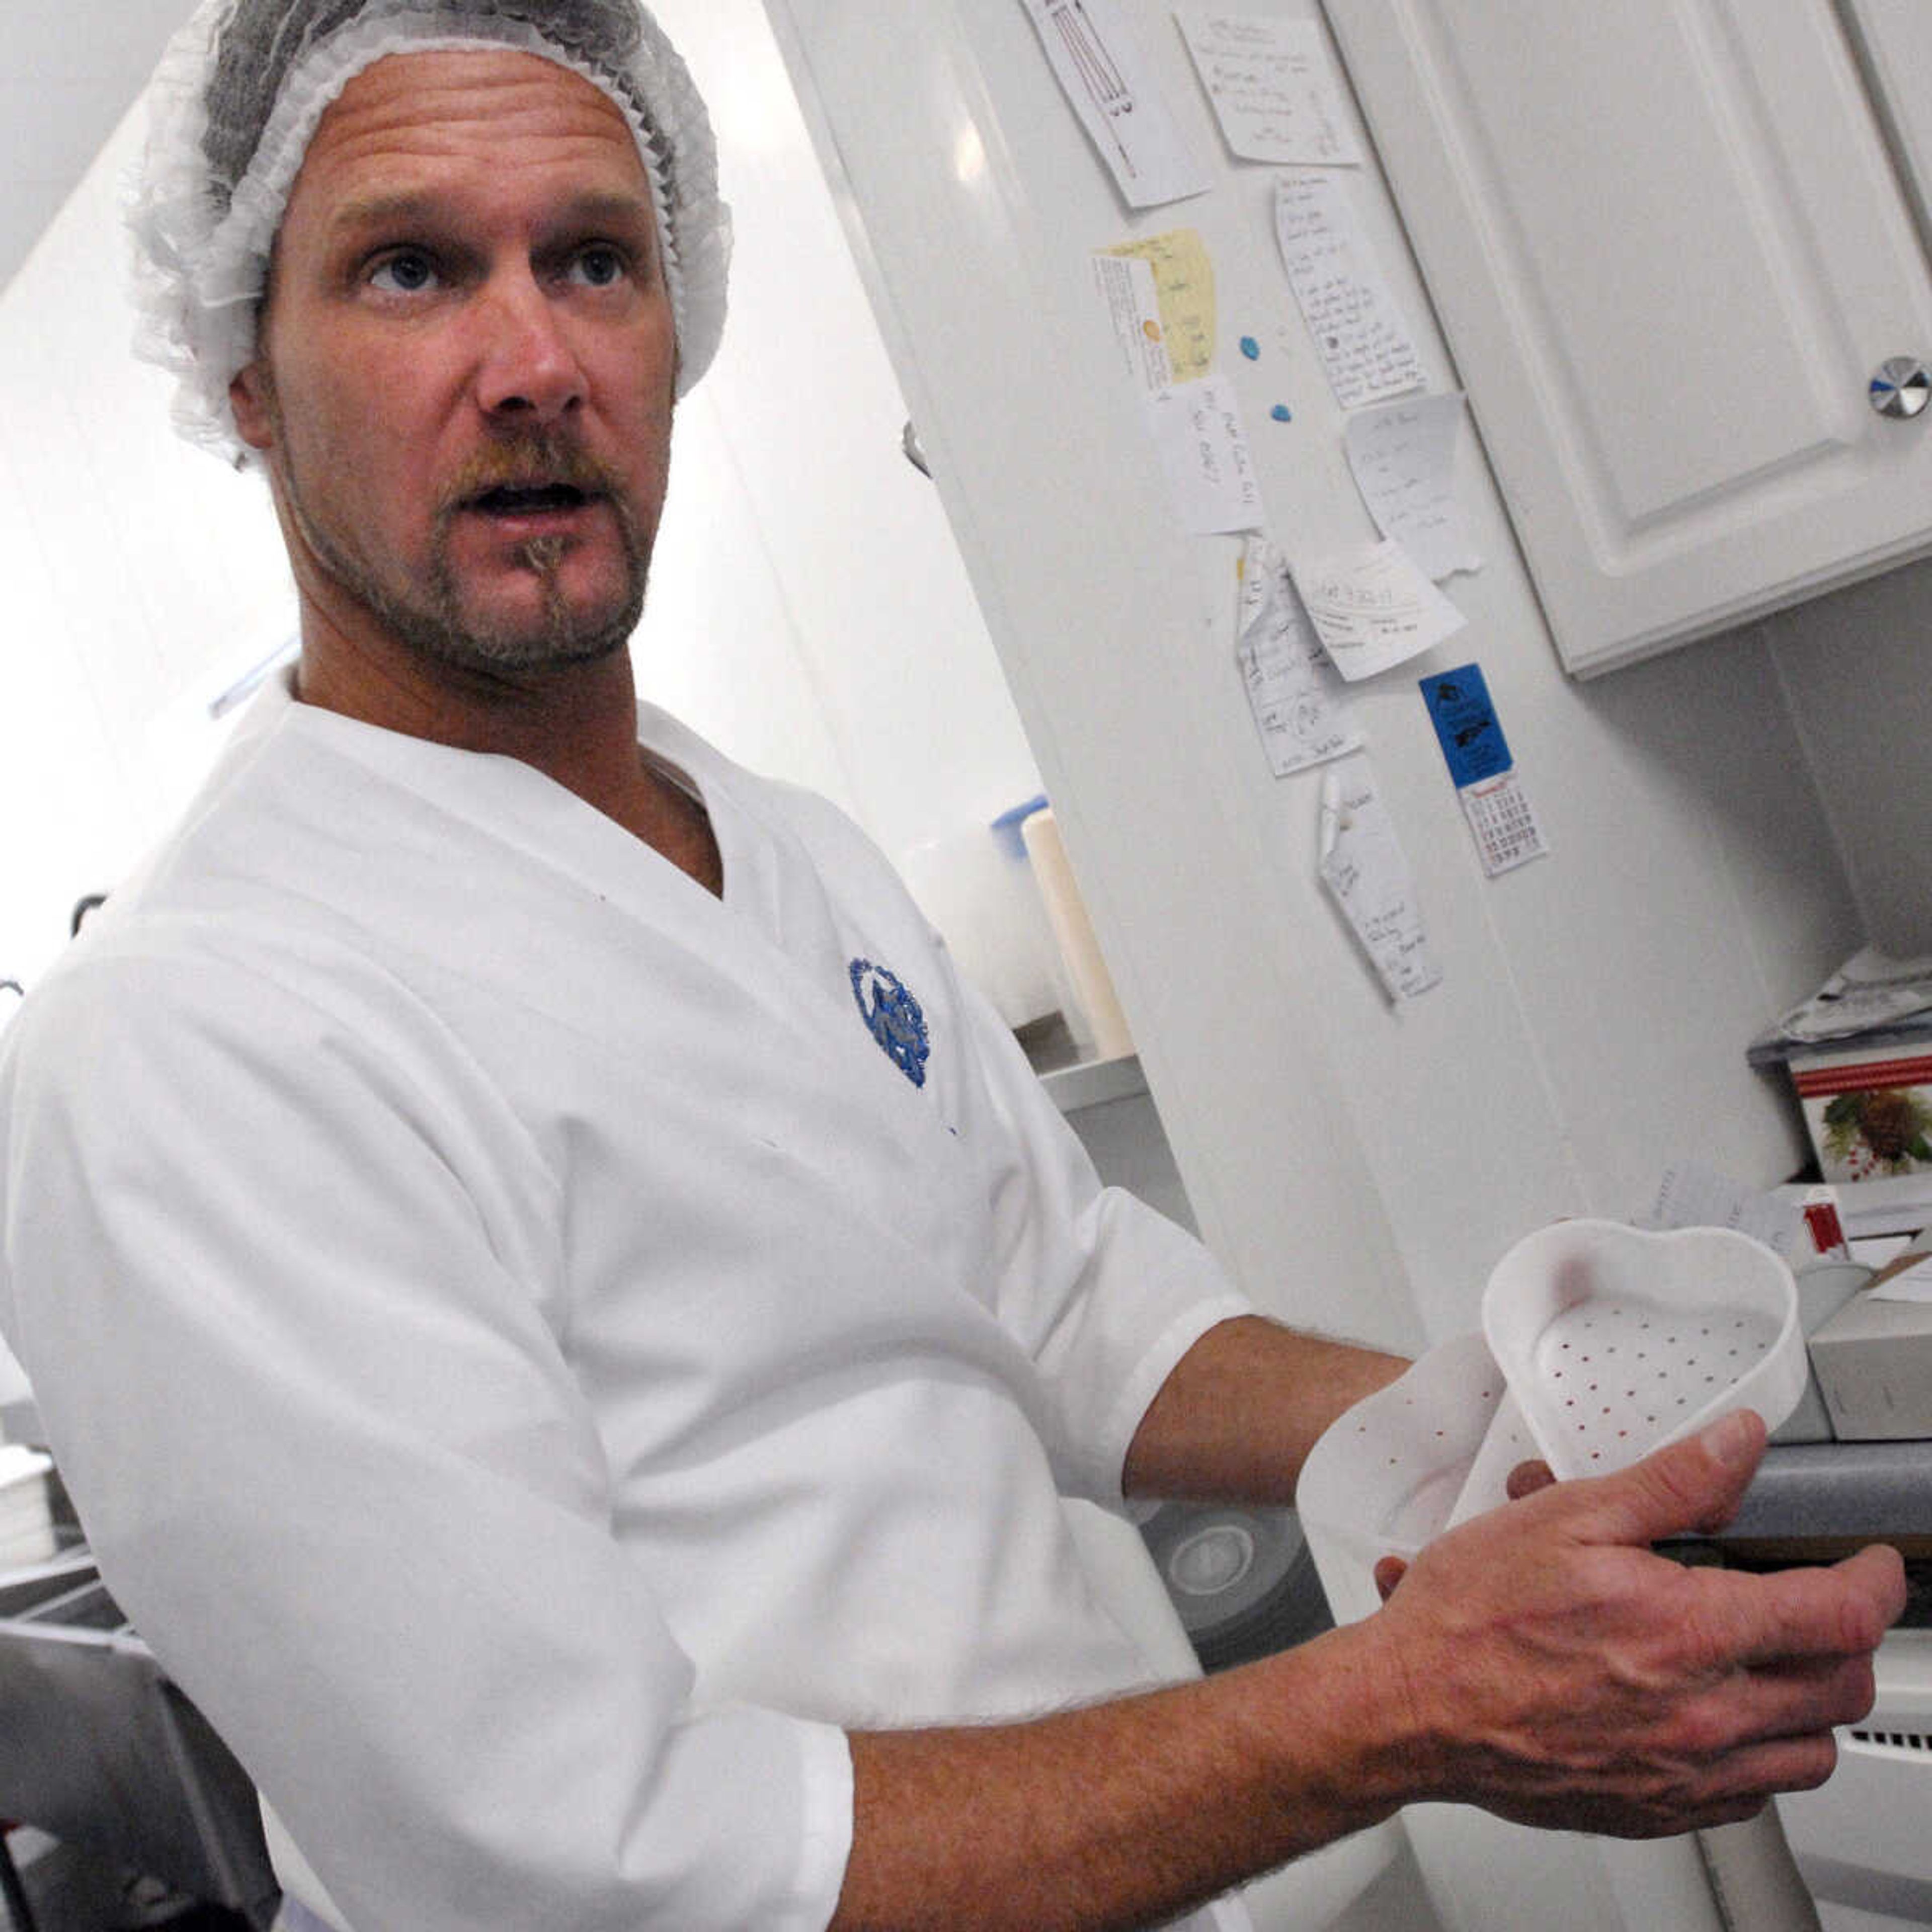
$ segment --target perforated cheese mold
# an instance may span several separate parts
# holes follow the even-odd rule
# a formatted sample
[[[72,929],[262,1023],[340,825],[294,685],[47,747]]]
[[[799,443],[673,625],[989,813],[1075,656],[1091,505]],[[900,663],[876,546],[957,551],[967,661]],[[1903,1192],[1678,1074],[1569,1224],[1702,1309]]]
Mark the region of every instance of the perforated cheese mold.
[[[1736,1406],[1752,1406],[1775,1429],[1801,1399],[1808,1371],[1795,1284],[1788,1268],[1767,1248],[1730,1230],[1700,1228],[1655,1234],[1603,1222],[1570,1221],[1544,1229],[1516,1244],[1493,1273],[1484,1300],[1484,1330],[1430,1350],[1402,1378],[1339,1418],[1309,1454],[1295,1502],[1334,1616],[1346,1622],[1378,1608],[1372,1568],[1383,1555],[1412,1556],[1445,1528],[1505,1502],[1508,1472],[1522,1460],[1540,1457],[1561,1478],[1608,1474]]]
[[[1352,1407],[1323,1435],[1306,1460],[1297,1492],[1296,1508],[1334,1615],[1342,1622],[1371,1614],[1380,1604],[1372,1576],[1374,1563],[1384,1555],[1412,1556],[1441,1531],[1506,1394],[1506,1384],[1482,1335],[1472,1334],[1429,1351],[1398,1380]]]
[[[1788,1267],[1767,1247],[1730,1230],[1702,1228],[1653,1234],[1606,1222],[1574,1221],[1546,1228],[1517,1244],[1493,1273],[1484,1302],[1484,1331],[1542,1456],[1560,1476],[1587,1475],[1622,1467],[1736,1406],[1756,1408],[1774,1429],[1803,1394],[1806,1366],[1795,1284]]]
[[[1678,1315],[1642,1302],[1591,1304],[1552,1322],[1535,1348],[1535,1370],[1546,1388],[1552,1424],[1562,1430],[1575,1455],[1592,1462],[1618,1461],[1660,1442],[1682,1422],[1686,1410],[1701,1414],[1720,1390],[1728,1394],[1777,1345],[1779,1329],[1770,1321],[1731,1315],[1722,1306]]]

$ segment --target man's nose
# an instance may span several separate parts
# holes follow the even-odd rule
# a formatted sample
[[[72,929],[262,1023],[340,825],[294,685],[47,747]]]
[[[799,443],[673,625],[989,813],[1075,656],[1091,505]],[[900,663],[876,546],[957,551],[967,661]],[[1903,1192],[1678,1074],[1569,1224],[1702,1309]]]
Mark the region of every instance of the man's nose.
[[[556,308],[534,278],[525,275],[491,290],[486,297],[482,322],[484,336],[477,380],[478,404],[486,413],[548,424],[559,420],[584,400],[586,385],[583,368]]]

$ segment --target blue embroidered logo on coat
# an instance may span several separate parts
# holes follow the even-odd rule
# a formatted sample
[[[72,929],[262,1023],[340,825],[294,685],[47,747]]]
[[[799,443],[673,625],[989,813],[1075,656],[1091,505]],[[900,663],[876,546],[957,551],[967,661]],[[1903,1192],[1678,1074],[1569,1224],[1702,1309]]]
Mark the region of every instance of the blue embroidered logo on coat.
[[[850,962],[850,978],[858,1007],[876,1042],[916,1088],[923,1088],[930,1048],[927,1023],[920,1003],[892,971],[861,958]]]

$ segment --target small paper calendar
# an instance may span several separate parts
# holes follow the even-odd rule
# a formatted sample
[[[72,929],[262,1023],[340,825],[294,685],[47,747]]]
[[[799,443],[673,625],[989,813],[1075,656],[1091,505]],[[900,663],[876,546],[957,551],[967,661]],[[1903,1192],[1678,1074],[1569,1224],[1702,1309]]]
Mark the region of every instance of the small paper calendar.
[[[1462,788],[1459,794],[1486,875],[1492,878],[1547,853],[1548,848],[1517,773],[1513,767],[1498,776]]]

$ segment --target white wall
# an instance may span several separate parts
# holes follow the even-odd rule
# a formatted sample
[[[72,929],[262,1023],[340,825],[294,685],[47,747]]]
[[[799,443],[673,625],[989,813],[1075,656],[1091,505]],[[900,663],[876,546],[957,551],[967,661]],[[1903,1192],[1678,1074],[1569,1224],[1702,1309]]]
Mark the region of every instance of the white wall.
[[[1762,628],[1788,692],[1813,775],[1874,942],[1900,956],[1932,952],[1932,563],[1919,562],[1771,619]]]
[[[66,938],[68,909],[79,896],[110,885],[171,813],[212,734],[180,729],[176,706],[202,679],[256,660],[289,633],[293,607],[264,493],[177,442],[168,428],[169,383],[128,356],[129,322],[115,276],[122,254],[110,231],[115,178],[111,160],[98,166],[0,301],[0,358],[8,404],[0,431],[0,566],[9,600],[0,646],[0,812],[9,835],[0,896],[0,972],[29,982]]]
[[[640,688],[751,764],[823,790],[854,812],[895,857],[1033,796],[1040,782],[932,487],[898,453],[904,409],[755,0],[684,0],[658,9],[716,106],[741,240],[733,318],[721,361],[680,415],[671,496],[637,656]],[[168,380],[133,361],[118,281],[117,176],[139,146],[139,110],[122,129],[0,301],[0,360],[10,405],[0,432],[0,569],[12,600],[0,648],[0,812],[9,831],[0,881],[0,975],[31,982],[65,940],[69,908],[83,892],[108,888],[170,820],[219,742],[205,701],[292,633],[294,604],[265,488],[178,442],[167,428]]]

